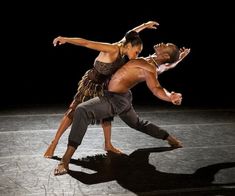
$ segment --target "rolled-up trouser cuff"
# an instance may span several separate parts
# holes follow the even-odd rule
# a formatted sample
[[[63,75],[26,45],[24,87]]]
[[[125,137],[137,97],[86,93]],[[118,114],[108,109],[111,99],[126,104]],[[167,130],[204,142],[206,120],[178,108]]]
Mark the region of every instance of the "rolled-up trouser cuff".
[[[77,148],[80,144],[71,140],[68,140],[68,146],[71,146],[75,148],[76,150]]]
[[[163,140],[166,140],[168,138],[169,134],[170,133],[166,133],[164,137],[163,136]]]
[[[102,122],[110,122],[114,120],[114,117],[110,117],[102,119]]]

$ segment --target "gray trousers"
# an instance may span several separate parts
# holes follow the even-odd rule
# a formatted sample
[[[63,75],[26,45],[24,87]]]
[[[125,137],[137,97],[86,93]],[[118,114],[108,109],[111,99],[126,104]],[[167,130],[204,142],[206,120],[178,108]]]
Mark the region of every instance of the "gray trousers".
[[[76,148],[80,145],[85,134],[89,124],[95,120],[99,120],[113,116],[119,116],[126,124],[132,128],[156,138],[165,140],[169,135],[166,131],[162,129],[150,122],[145,120],[141,120],[135,111],[132,105],[132,96],[131,91],[121,94],[105,91],[105,95],[101,97],[96,97],[78,105],[75,111],[74,116],[73,122],[69,136],[69,141],[68,145]]]

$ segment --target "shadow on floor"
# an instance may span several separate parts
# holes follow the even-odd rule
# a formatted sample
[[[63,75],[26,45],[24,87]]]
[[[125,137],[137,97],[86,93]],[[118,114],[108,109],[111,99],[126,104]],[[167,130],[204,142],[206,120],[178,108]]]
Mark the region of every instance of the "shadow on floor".
[[[227,184],[217,184],[213,183],[215,174],[220,170],[223,169],[235,167],[235,162],[228,162],[215,164],[200,168],[191,174],[168,173],[159,171],[153,165],[149,164],[149,157],[150,153],[154,153],[173,150],[171,147],[163,147],[159,148],[153,148],[139,149],[128,155],[125,154],[119,155],[112,153],[103,154],[92,156],[88,156],[84,158],[76,160],[72,159],[70,163],[89,169],[96,171],[96,173],[90,174],[83,172],[70,170],[69,175],[83,183],[88,185],[111,181],[115,180],[121,186],[139,195],[181,195],[182,193],[186,193],[186,195],[204,195],[208,196],[216,194],[230,195],[234,195],[235,191],[234,187],[235,181]],[[52,158],[54,159],[61,160],[57,156]]]

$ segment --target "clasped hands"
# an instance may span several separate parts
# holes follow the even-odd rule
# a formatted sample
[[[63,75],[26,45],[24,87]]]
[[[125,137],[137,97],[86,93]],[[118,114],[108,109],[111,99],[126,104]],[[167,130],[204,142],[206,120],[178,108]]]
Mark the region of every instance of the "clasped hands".
[[[171,92],[170,98],[172,103],[175,105],[181,105],[182,99],[182,94],[180,93]]]

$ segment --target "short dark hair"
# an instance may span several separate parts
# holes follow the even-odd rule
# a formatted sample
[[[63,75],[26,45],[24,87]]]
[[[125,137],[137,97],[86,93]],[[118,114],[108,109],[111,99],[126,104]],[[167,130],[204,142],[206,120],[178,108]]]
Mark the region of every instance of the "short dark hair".
[[[170,49],[171,48],[168,52],[168,53],[170,57],[170,59],[168,59],[166,63],[172,63],[176,62],[179,58],[180,52],[179,53],[179,48],[174,44],[169,45]]]

